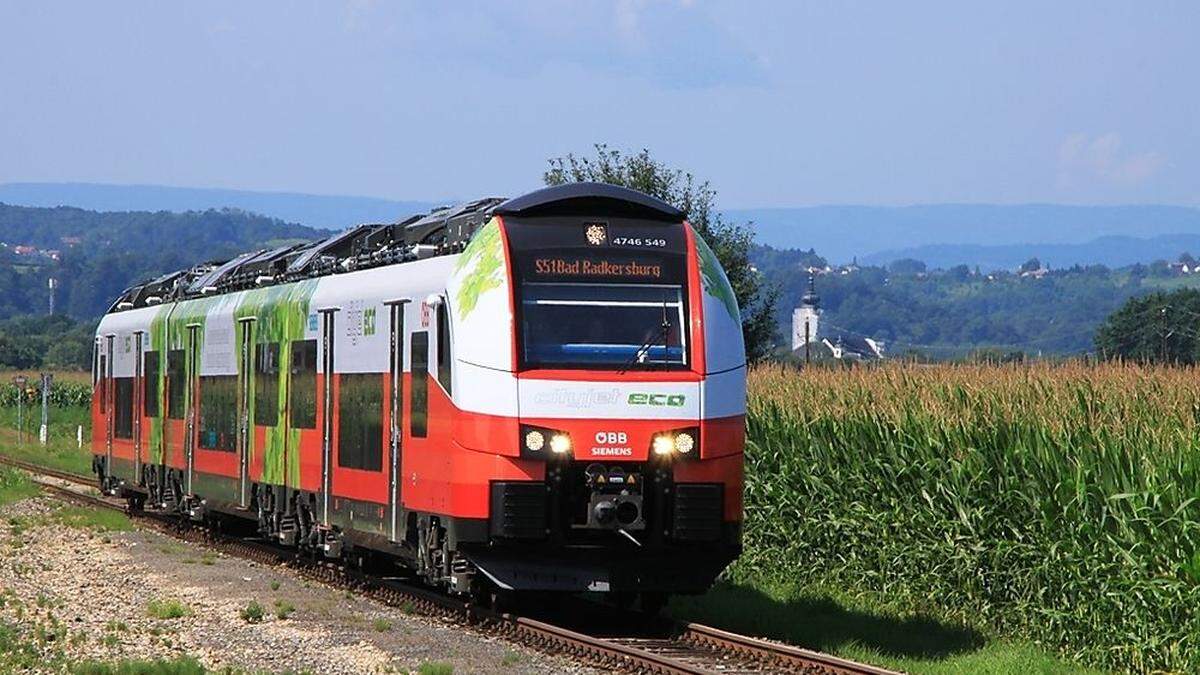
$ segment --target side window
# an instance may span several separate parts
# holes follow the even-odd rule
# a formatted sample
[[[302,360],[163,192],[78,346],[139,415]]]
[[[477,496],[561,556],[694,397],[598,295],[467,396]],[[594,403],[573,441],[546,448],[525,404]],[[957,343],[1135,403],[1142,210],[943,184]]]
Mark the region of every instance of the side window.
[[[452,359],[450,333],[448,323],[448,309],[444,301],[437,307],[437,352],[438,356],[437,367],[437,377],[439,382],[448,394],[452,394],[451,381]]]
[[[413,332],[410,337],[411,385],[410,432],[413,437],[426,437],[427,433],[428,381],[428,362],[429,344],[427,331]]]
[[[168,395],[168,417],[172,419],[183,419],[185,415],[185,401],[186,381],[185,354],[184,350],[169,350],[167,357]]]
[[[118,438],[131,439],[133,435],[133,403],[134,377],[115,378],[115,409],[114,436]]]
[[[99,399],[99,403],[101,414],[107,415],[107,388],[105,380],[107,360],[105,355],[101,354],[98,359],[98,369]]]
[[[291,341],[291,380],[289,393],[290,423],[293,428],[316,429],[317,394],[316,390],[317,354],[317,340]]]
[[[383,430],[383,385],[384,375],[380,373],[346,373],[339,375],[338,400],[339,421],[338,434],[338,465],[342,467],[379,472],[382,468]]]
[[[237,376],[222,375],[224,376],[204,376],[200,377],[199,408],[199,448],[233,452],[236,447],[237,422],[236,418],[237,394]]]
[[[159,413],[159,353],[155,351],[147,351],[144,355],[143,380],[143,401],[144,407],[143,414],[147,417],[157,417]]]
[[[279,355],[279,343],[265,343],[256,345],[255,357],[254,404],[254,424],[261,426],[277,426],[278,420]]]

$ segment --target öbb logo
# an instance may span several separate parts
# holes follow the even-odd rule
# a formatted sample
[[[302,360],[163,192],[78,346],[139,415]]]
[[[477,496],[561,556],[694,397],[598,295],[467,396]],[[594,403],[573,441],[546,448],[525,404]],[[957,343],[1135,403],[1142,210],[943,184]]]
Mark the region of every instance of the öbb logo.
[[[600,444],[617,445],[627,443],[627,436],[626,432],[605,431],[600,431],[595,434],[595,443]]]
[[[627,401],[629,405],[643,405],[658,406],[681,407],[685,404],[686,396],[681,394],[630,393]]]

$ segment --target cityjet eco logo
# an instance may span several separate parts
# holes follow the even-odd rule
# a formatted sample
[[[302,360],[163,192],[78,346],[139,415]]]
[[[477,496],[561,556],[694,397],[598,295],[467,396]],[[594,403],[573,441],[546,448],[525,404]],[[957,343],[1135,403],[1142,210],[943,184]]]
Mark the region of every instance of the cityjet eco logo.
[[[371,307],[363,310],[362,317],[362,334],[365,336],[373,336],[376,332],[376,308]]]
[[[655,406],[680,407],[684,406],[686,400],[686,396],[682,394],[638,393],[630,393],[627,401],[629,405],[644,406],[644,405]]]
[[[535,402],[542,405],[564,407],[574,409],[584,409],[596,407],[607,407],[619,402],[619,389],[589,389],[557,388],[551,390],[539,392],[534,396]]]

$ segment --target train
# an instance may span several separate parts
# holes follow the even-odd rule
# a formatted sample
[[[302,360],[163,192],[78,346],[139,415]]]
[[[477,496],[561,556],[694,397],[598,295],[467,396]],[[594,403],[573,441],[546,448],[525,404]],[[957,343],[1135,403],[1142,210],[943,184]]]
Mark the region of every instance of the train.
[[[104,493],[125,498],[133,509],[154,509],[192,520],[243,525],[257,536],[311,555],[390,566],[455,594],[601,593],[654,610],[673,594],[703,593],[742,550],[746,363],[737,298],[714,252],[677,208],[638,191],[607,184],[576,183],[540,189],[515,198],[484,198],[385,224],[360,225],[319,241],[286,244],[180,270],[129,288],[114,301],[95,331],[92,413],[93,468]]]

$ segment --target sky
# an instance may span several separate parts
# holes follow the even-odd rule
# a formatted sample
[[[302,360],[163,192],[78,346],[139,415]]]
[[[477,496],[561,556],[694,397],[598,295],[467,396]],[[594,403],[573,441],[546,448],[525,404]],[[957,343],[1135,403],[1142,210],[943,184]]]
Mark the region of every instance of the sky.
[[[0,182],[68,181],[270,190],[427,200],[521,193],[538,185],[548,157],[589,152],[594,142],[625,150],[649,149],[655,157],[712,182],[724,208],[951,202],[1200,205],[1200,2],[784,2],[647,0],[552,2],[111,2],[41,0],[0,3]]]

